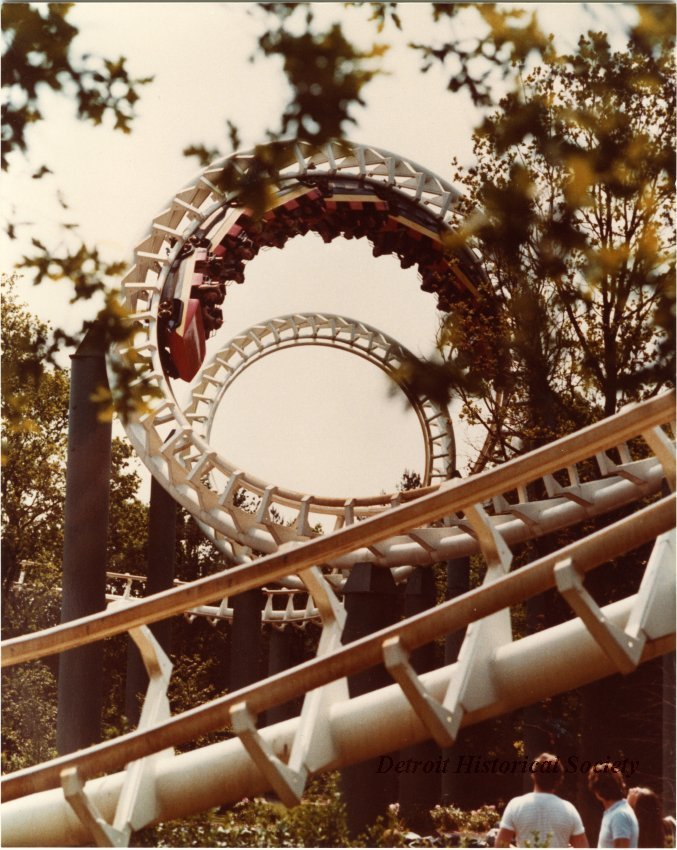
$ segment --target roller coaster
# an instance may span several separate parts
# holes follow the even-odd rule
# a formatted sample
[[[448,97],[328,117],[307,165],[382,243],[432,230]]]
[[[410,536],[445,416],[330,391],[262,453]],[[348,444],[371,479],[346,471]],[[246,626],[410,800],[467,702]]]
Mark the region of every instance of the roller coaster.
[[[247,264],[262,248],[282,248],[289,238],[314,231],[326,242],[338,236],[370,239],[374,254],[394,253],[404,267],[417,265],[423,289],[436,293],[440,309],[451,310],[462,301],[489,310],[480,258],[448,238],[462,223],[455,188],[415,163],[382,149],[344,142],[319,147],[289,143],[263,215],[254,215],[223,182],[225,172],[246,179],[257,166],[256,153],[235,154],[208,167],[155,218],[121,287],[136,333],[110,353],[110,381],[114,393],[121,363],[146,396],[125,427],[133,447],[162,486],[192,514],[228,564],[222,571],[145,598],[120,590],[107,610],[2,644],[2,665],[23,663],[128,632],[139,645],[151,681],[137,730],[2,778],[3,843],[14,846],[127,845],[136,829],[272,790],[289,806],[301,799],[309,777],[431,738],[443,746],[451,746],[461,728],[622,671],[675,649],[675,498],[674,392],[656,396],[532,452],[463,479],[456,476],[454,434],[448,412],[426,398],[409,393],[427,447],[423,487],[409,492],[332,498],[294,491],[253,476],[222,456],[210,443],[213,420],[229,386],[253,362],[293,345],[330,345],[359,356],[393,375],[409,354],[385,333],[351,318],[317,313],[290,314],[264,321],[217,346],[229,286],[244,282]],[[315,659],[171,717],[166,694],[172,666],[147,626],[177,614],[230,617],[229,599],[260,586],[288,597],[282,614],[270,603],[267,621],[316,619],[322,628]],[[354,565],[368,563],[402,578],[418,567],[478,554],[486,565],[482,586],[343,646],[343,584]],[[654,546],[646,567],[638,560],[637,593],[601,609],[584,585],[587,572],[645,544]],[[570,621],[514,641],[509,609],[554,587],[574,612]],[[419,676],[409,658],[415,649],[459,630],[465,634],[457,662]],[[578,527],[577,540],[512,571],[514,547],[557,530]],[[347,677],[383,662],[394,684],[350,699]],[[303,697],[299,716],[261,729],[256,720],[265,710]],[[231,730],[231,739],[177,755],[173,749],[213,730]],[[625,517],[587,534],[584,521],[624,508]],[[182,407],[174,390],[176,381],[191,381],[189,402]],[[307,593],[308,603],[296,609],[292,598]]]

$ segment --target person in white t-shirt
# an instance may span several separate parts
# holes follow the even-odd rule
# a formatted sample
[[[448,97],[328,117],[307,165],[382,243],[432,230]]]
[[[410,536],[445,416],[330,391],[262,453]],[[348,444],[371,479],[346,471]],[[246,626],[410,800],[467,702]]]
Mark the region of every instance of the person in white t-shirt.
[[[564,770],[561,761],[554,755],[543,753],[532,764],[530,768],[534,791],[511,799],[504,810],[496,840],[495,847],[507,847],[514,843],[519,847],[540,846],[585,848],[589,846],[581,818],[574,805],[556,795],[556,791],[562,782]]]
[[[626,799],[626,787],[621,771],[611,763],[601,763],[592,767],[588,774],[588,786],[590,791],[602,804],[604,809],[597,846],[604,848],[638,848],[639,826],[636,815]]]

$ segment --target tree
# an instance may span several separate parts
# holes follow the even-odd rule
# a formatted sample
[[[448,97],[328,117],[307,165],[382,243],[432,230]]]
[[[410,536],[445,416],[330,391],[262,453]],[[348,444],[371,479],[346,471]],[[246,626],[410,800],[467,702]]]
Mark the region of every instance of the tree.
[[[482,425],[489,436],[476,469],[574,430],[593,418],[614,413],[619,405],[655,394],[674,374],[674,138],[675,100],[674,65],[671,50],[648,58],[629,43],[627,51],[612,52],[604,33],[592,33],[580,40],[576,54],[559,56],[553,53],[523,79],[522,91],[507,94],[475,134],[476,166],[455,176],[466,189],[467,228],[450,240],[454,245],[474,238],[482,255],[490,284],[480,305],[460,305],[444,318],[438,342],[448,364],[438,379],[464,399],[464,414],[472,424]],[[426,363],[414,370],[414,380],[420,380]]]
[[[667,4],[640,5],[627,52],[613,55],[601,35],[585,38],[573,55],[559,58],[532,16],[489,4],[431,4],[430,43],[414,45],[426,69],[439,62],[449,70],[448,88],[469,90],[477,106],[492,106],[495,82],[502,79],[509,91],[477,136],[478,169],[458,177],[470,191],[469,228],[459,236],[481,246],[488,272],[483,305],[458,309],[445,321],[439,341],[448,363],[434,370],[429,363],[413,377],[432,381],[443,395],[450,387],[463,395],[469,419],[485,426],[490,436],[477,468],[562,433],[630,399],[654,392],[670,373],[672,348],[672,226],[674,94],[670,49],[674,41],[674,8]],[[49,389],[61,380],[43,363],[50,350],[46,331],[19,312],[5,371],[11,389],[3,400],[10,480],[3,479],[3,523],[7,529],[25,520],[31,535],[9,537],[17,551],[4,564],[15,568],[28,552],[45,553],[57,548],[60,531],[58,511],[49,500],[50,487],[62,474],[64,435]],[[318,145],[347,131],[356,104],[367,103],[368,84],[378,71],[384,45],[359,50],[338,25],[317,28],[311,4],[259,3],[266,16],[258,52],[270,61],[279,61],[290,83],[288,104],[270,137],[303,132]],[[29,122],[41,119],[38,98],[42,86],[77,97],[79,116],[96,121],[109,114],[126,132],[136,96],[122,65],[102,60],[96,73],[69,58],[76,29],[66,22],[69,6],[5,5],[4,11],[8,45],[5,80],[11,89],[7,110],[9,151],[27,151]],[[90,297],[118,267],[103,260],[96,246],[81,246],[59,253],[36,239],[22,266],[35,271],[38,281],[70,276],[76,281],[76,297]],[[142,514],[129,476],[122,488],[111,542],[117,567],[128,570],[142,554]],[[255,210],[262,211],[278,170],[277,146],[261,148],[246,175],[227,170],[222,185]],[[191,531],[186,537],[182,567],[190,579],[209,569],[210,558]],[[370,10],[377,33],[402,25],[395,4],[354,4]],[[125,333],[124,317],[112,298],[100,315],[110,341]],[[211,693],[214,673],[197,663],[189,681]],[[31,422],[44,422],[55,431],[47,446],[31,433]],[[44,512],[31,515],[25,494],[34,487]],[[126,452],[118,445],[115,464],[119,474],[125,474]],[[122,84],[122,101],[116,104],[111,87]],[[231,123],[231,144],[238,146],[237,128]],[[188,153],[212,154],[197,144]],[[18,679],[14,692],[30,692]],[[465,30],[475,18],[481,30]],[[52,471],[48,481],[34,477]],[[32,533],[44,523],[45,535]]]
[[[3,599],[7,600],[9,587],[18,577],[22,561],[58,564],[62,544],[63,522],[62,518],[68,403],[68,379],[63,370],[43,364],[49,330],[46,325],[36,320],[15,296],[13,279],[7,278],[3,282],[2,316],[2,416],[4,427],[2,453],[2,575]]]
[[[108,557],[108,571],[135,574],[144,574],[146,570],[148,523],[148,506],[139,499],[138,492],[141,481],[139,474],[132,465],[134,457],[133,450],[128,441],[115,437],[112,442],[111,467],[111,493],[109,510]]]
[[[69,398],[69,373],[45,361],[49,327],[36,319],[16,296],[14,278],[4,278],[2,285],[2,415],[3,425],[2,464],[2,566],[3,602],[12,601],[11,585],[18,578],[22,564],[32,564],[27,580],[36,592],[36,581],[45,589],[58,587],[63,543],[63,517]],[[138,499],[139,474],[129,466],[133,451],[127,443],[117,438],[113,440],[111,484],[109,551],[109,565],[111,570],[136,572],[145,560],[147,509]],[[25,617],[13,627],[20,632],[37,626]]]
[[[56,757],[56,680],[54,675],[42,661],[2,670],[3,706],[3,719],[2,773],[15,771]]]
[[[42,119],[39,94],[47,88],[76,98],[79,118],[99,123],[111,115],[114,128],[129,132],[140,90],[151,78],[131,78],[124,60],[76,56],[71,45],[78,29],[69,22],[70,4],[17,4],[4,7],[4,21],[7,40],[4,84],[9,94],[6,105],[9,149],[26,151],[29,141],[28,124]],[[302,136],[318,144],[343,135],[355,120],[354,107],[367,104],[369,82],[380,73],[387,44],[380,42],[358,49],[345,34],[341,20],[318,25],[313,3],[260,3],[252,10],[259,13],[263,28],[253,58],[278,62],[289,83],[289,99],[278,124],[267,133],[271,141],[289,134]],[[466,90],[480,108],[492,104],[497,86],[513,88],[514,109],[506,115],[501,130],[503,140],[525,133],[533,122],[534,110],[519,100],[519,71],[526,63],[553,62],[554,45],[542,32],[536,14],[492,4],[427,4],[430,15],[430,36],[427,42],[410,45],[421,55],[423,72],[440,63],[449,74],[447,86],[451,91]],[[79,244],[73,249],[57,251],[37,239],[21,265],[34,271],[37,281],[59,278],[73,279],[78,299],[106,288],[104,281],[120,272],[118,264],[104,261],[96,246]],[[280,167],[279,147],[260,146],[246,175],[226,168],[221,185],[254,210],[261,212]],[[668,50],[674,42],[674,7],[639,4],[637,23],[628,26],[637,63],[656,63],[661,49]],[[341,15],[361,16],[379,34],[404,26],[396,3],[349,3]],[[111,296],[99,316],[109,342],[126,338],[124,316]],[[122,415],[141,398],[142,387],[122,396]],[[197,144],[185,150],[205,160],[216,152]],[[74,342],[73,338],[56,329],[53,348]],[[661,298],[664,321],[669,327],[670,293]],[[240,144],[236,123],[228,121],[232,146]],[[609,166],[628,151],[611,147]],[[511,195],[495,195],[494,204],[511,203]],[[498,228],[495,235],[499,240],[514,235]],[[120,375],[122,386],[130,376]]]
[[[68,430],[69,373],[47,362],[44,356],[50,329],[34,317],[16,295],[14,278],[4,278],[2,285],[2,374],[3,465],[1,514],[2,532],[3,634],[10,637],[54,626],[59,622],[61,606],[61,567],[64,525],[63,517]],[[16,770],[55,756],[56,681],[57,656],[3,671],[3,771]],[[110,571],[141,573],[145,562],[147,507],[138,500],[139,475],[129,467],[132,450],[125,441],[113,440],[108,558]],[[105,660],[109,690],[106,701],[107,712],[120,711],[125,652],[125,640],[107,642]],[[23,572],[23,582],[16,583]]]
[[[74,3],[12,3],[2,7],[2,22],[5,48],[3,53],[2,170],[9,170],[17,154],[28,156],[30,144],[30,127],[45,119],[42,110],[43,96],[49,89],[75,101],[77,119],[100,125],[110,118],[114,130],[130,133],[140,89],[152,81],[152,77],[134,77],[129,74],[124,56],[114,59],[89,55],[77,55],[72,43],[80,31],[68,19]],[[35,271],[34,283],[66,279],[75,288],[71,302],[104,293],[104,305],[97,318],[108,342],[125,340],[129,333],[124,314],[109,283],[127,268],[124,262],[106,260],[97,246],[90,246],[78,237],[78,224],[62,224],[64,239],[58,246],[47,246],[38,236],[31,239],[33,253],[26,254],[18,267]],[[49,343],[43,346],[39,356],[53,362],[57,350],[77,344],[78,338],[57,327],[49,331]],[[35,166],[33,178],[40,179],[53,172],[46,163]],[[16,240],[18,223],[10,220],[6,228],[9,237]],[[57,195],[61,207],[67,210],[68,206],[60,190]],[[110,406],[110,400],[102,396],[102,410]],[[93,317],[83,325],[83,333],[91,323]],[[36,361],[35,368],[38,372],[40,364]]]
[[[40,103],[42,93],[48,88],[76,100],[78,118],[100,125],[109,114],[114,120],[114,129],[129,133],[136,103],[139,99],[138,88],[150,82],[152,78],[134,78],[129,76],[124,56],[115,60],[90,56],[75,57],[72,43],[79,30],[67,20],[73,3],[51,3],[45,4],[15,3],[3,5],[2,24],[6,48],[2,55],[4,99],[2,109],[2,170],[9,168],[9,158],[15,150],[26,154],[28,146],[29,127],[43,119]],[[43,164],[34,176],[38,178],[49,172],[49,167]]]
[[[429,43],[411,45],[422,57],[422,73],[439,63],[449,72],[448,89],[468,91],[477,107],[495,105],[493,90],[509,91],[477,130],[475,150],[479,164],[467,174],[458,170],[455,177],[467,190],[468,227],[448,241],[451,249],[467,244],[477,246],[485,259],[487,277],[479,305],[458,305],[444,322],[438,342],[446,362],[417,361],[405,365],[402,377],[442,401],[453,391],[462,396],[470,423],[483,426],[488,435],[473,470],[572,430],[593,418],[614,412],[620,404],[656,392],[674,372],[674,283],[672,198],[674,182],[674,7],[637,5],[637,22],[627,25],[629,40],[626,51],[612,52],[604,34],[589,34],[571,55],[559,56],[553,38],[544,36],[535,15],[490,4],[432,4]],[[259,4],[275,21],[258,43],[266,58],[282,57],[291,92],[280,131],[269,132],[271,138],[309,125],[318,144],[337,136],[337,128],[319,106],[324,102],[339,104],[340,130],[351,120],[345,87],[330,73],[324,74],[315,99],[305,97],[304,76],[323,37],[314,22],[313,4]],[[278,168],[275,155],[261,150],[245,180],[234,172],[225,174],[223,186],[257,209]],[[326,40],[322,63],[328,68],[348,68],[355,76],[352,101],[362,103],[361,87],[374,73],[365,74],[355,51],[343,39]],[[403,27],[395,4],[366,4],[380,34],[389,26]],[[232,143],[239,141],[235,125],[229,121]],[[185,152],[200,155],[199,145]]]

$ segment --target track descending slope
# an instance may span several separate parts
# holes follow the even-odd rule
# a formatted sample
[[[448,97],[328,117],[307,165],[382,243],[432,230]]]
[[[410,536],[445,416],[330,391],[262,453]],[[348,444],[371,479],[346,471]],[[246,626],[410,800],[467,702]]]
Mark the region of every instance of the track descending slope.
[[[299,799],[309,775],[352,763],[430,737],[449,745],[462,725],[474,723],[619,671],[628,672],[643,661],[675,649],[674,585],[675,495],[657,499],[608,527],[511,573],[510,566],[514,527],[491,518],[483,506],[536,480],[557,480],[561,472],[592,457],[606,458],[608,477],[632,482],[637,503],[666,480],[674,490],[675,449],[665,430],[674,416],[674,392],[626,409],[615,416],[504,465],[464,481],[452,481],[423,496],[332,533],[148,599],[3,644],[3,664],[19,663],[129,630],[143,642],[144,625],[292,573],[304,578],[322,615],[324,627],[317,659],[169,719],[163,700],[169,674],[166,662],[145,642],[153,679],[138,731],[2,779],[4,843],[15,845],[125,844],[134,829],[273,788],[288,805]],[[438,522],[461,513],[466,535],[483,556],[487,567],[482,587],[343,648],[339,644],[342,610],[316,566],[367,550],[418,525]],[[653,540],[653,553],[645,567],[638,562],[638,593],[600,611],[583,586],[586,571]],[[571,621],[522,640],[512,641],[510,606],[556,586],[577,615]],[[407,661],[410,651],[436,637],[466,628],[465,640],[457,663],[418,678]],[[384,660],[397,684],[362,697],[348,699],[345,677]],[[258,731],[255,719],[263,710],[305,693],[301,716]],[[232,728],[234,739],[176,757],[170,748],[216,728]],[[614,462],[643,437],[644,459]],[[575,485],[567,486],[562,502],[587,502]],[[650,487],[646,483],[647,470],[656,477]],[[606,510],[618,506],[607,494]]]

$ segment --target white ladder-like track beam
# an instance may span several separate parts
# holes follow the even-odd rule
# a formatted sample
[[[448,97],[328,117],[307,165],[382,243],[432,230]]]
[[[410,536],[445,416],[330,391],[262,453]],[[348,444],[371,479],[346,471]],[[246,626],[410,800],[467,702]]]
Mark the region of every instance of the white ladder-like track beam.
[[[404,647],[409,651],[519,603],[554,586],[556,564],[570,558],[581,572],[585,572],[674,528],[675,516],[675,496],[671,495],[641,511],[514,572],[503,575],[480,587],[402,622],[282,673],[174,717],[150,730],[133,732],[75,754],[61,757],[49,763],[20,771],[3,778],[0,784],[5,799],[58,785],[60,773],[64,768],[77,767],[83,777],[117,769],[127,762],[193,739],[198,735],[221,728],[231,706],[244,702],[256,714],[341,678],[381,662],[384,642],[393,637],[399,637]],[[674,632],[674,612],[670,624]]]
[[[486,662],[501,697],[477,706],[463,717],[462,726],[472,725],[558,693],[571,690],[614,673],[616,669],[580,620],[573,620],[497,649]],[[237,738],[159,761],[155,776],[159,809],[155,822],[184,817],[209,808],[264,793],[270,786]],[[343,767],[426,739],[430,735],[398,685],[393,685],[356,698],[334,703],[328,713],[328,729],[337,756],[322,769]],[[84,843],[91,839],[82,823],[72,813],[59,788],[2,804],[1,811],[3,827],[3,843],[9,846],[64,846]],[[104,818],[112,819],[125,774],[116,774],[87,782],[87,794]],[[283,759],[299,729],[298,717],[263,729],[259,734],[278,759]],[[664,617],[651,625],[652,636],[644,648],[643,661],[674,650],[674,625]],[[456,664],[421,676],[422,683],[434,700],[442,700],[455,674]],[[624,628],[636,601],[633,597],[603,608],[604,616],[617,628]]]
[[[528,454],[514,459],[496,469],[488,470],[466,480],[455,480],[427,495],[293,548],[285,547],[282,551],[247,564],[206,577],[183,587],[172,589],[134,603],[123,611],[101,612],[30,635],[8,640],[2,643],[2,665],[18,663],[58,652],[122,632],[139,625],[148,624],[185,611],[198,605],[210,603],[274,581],[292,573],[320,564],[326,564],[358,549],[372,546],[418,524],[426,524],[490,500],[497,493],[516,488],[544,474],[583,460],[670,419],[674,410],[674,391],[628,409]]]

